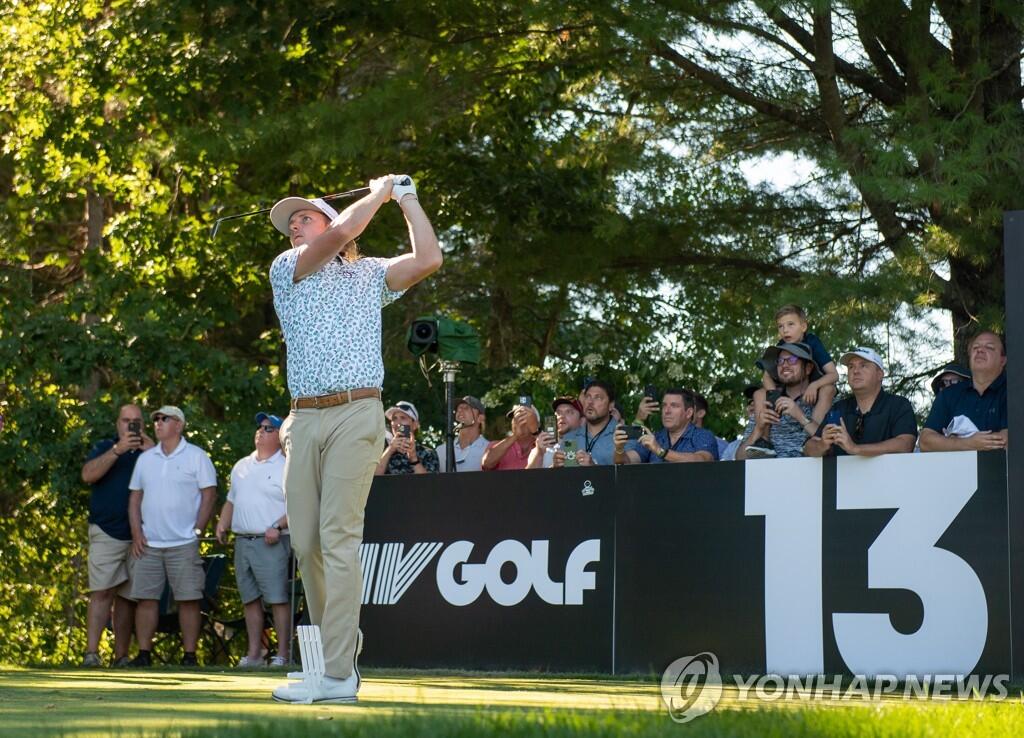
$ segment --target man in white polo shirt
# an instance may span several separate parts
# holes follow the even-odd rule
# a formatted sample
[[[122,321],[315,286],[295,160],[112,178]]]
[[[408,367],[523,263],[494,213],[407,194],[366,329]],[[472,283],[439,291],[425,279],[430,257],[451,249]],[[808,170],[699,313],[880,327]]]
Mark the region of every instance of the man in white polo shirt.
[[[216,472],[207,454],[184,439],[185,416],[179,408],[165,405],[152,414],[157,444],[139,457],[130,480],[129,518],[132,535],[132,553],[137,559],[133,573],[131,597],[136,600],[136,635],[140,651],[130,665],[137,667],[150,666],[152,640],[159,619],[158,604],[168,580],[177,603],[184,651],[182,666],[197,666],[196,649],[201,622],[200,605],[205,579],[197,541],[211,516],[216,494]]]
[[[355,702],[360,683],[357,661],[361,636],[358,628],[362,583],[358,552],[362,540],[365,506],[384,439],[384,414],[380,399],[384,373],[381,345],[382,308],[399,297],[401,293],[441,267],[443,257],[432,227],[419,202],[411,178],[388,175],[369,182],[370,193],[338,215],[325,201],[291,197],[278,201],[270,212],[271,223],[289,238],[290,248],[276,256],[269,271],[275,306],[287,348],[287,378],[292,410],[280,429],[286,457],[284,482],[289,523],[312,623],[320,626],[324,652],[325,676],[312,694],[307,683],[283,685],[273,691],[274,699],[286,702]],[[412,251],[389,259],[360,257],[355,240],[388,199],[398,202],[409,230]]]
[[[278,652],[271,659],[270,666],[284,666],[288,663],[290,640],[290,600],[288,588],[288,568],[291,550],[283,488],[283,474],[285,459],[281,451],[278,431],[283,421],[278,416],[261,412],[256,415],[255,451],[237,462],[232,469],[230,489],[216,527],[217,540],[224,544],[228,528],[235,534],[235,576],[244,608],[249,652],[238,663],[239,668],[263,666],[262,639],[264,627],[264,603],[272,609]]]
[[[489,442],[482,434],[485,416],[485,407],[477,397],[467,395],[461,398],[456,405],[454,419],[458,429],[454,444],[456,472],[481,471],[481,460]],[[439,459],[440,471],[447,472],[447,444],[443,443],[434,449]]]

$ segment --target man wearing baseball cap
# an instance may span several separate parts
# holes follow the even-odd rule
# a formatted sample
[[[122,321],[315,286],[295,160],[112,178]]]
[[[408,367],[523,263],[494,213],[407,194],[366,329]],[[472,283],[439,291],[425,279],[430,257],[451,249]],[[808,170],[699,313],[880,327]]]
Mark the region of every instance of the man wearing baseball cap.
[[[530,452],[533,446],[540,427],[540,413],[534,405],[517,404],[505,415],[511,422],[511,432],[505,439],[490,442],[486,448],[481,461],[482,470],[505,470],[526,469]]]
[[[362,585],[358,554],[362,538],[365,505],[385,436],[381,396],[384,374],[381,346],[382,308],[442,266],[442,252],[410,179],[391,175],[370,180],[370,193],[334,217],[328,205],[311,200],[284,198],[270,211],[273,225],[288,237],[290,248],[277,256],[269,269],[274,302],[287,348],[287,379],[292,408],[279,433],[286,456],[284,484],[292,543],[298,557],[311,621],[320,627],[324,652],[325,676],[316,688],[305,682],[280,686],[272,693],[276,700],[295,703],[356,702],[360,679],[356,661],[360,648],[359,613]],[[360,258],[354,243],[387,200],[398,202],[410,232],[411,252],[391,259]]]
[[[532,469],[539,468],[551,468],[554,463],[554,459],[559,447],[559,440],[568,434],[577,430],[583,421],[584,413],[582,405],[576,397],[563,396],[555,399],[552,403],[555,419],[555,434],[548,433],[546,429],[541,429],[535,440],[535,446],[530,452],[526,468]]]
[[[425,474],[439,472],[439,463],[437,453],[416,441],[416,434],[420,427],[418,412],[414,405],[407,401],[400,401],[385,412],[385,419],[390,423],[392,435],[379,459],[375,471],[375,475]]]
[[[858,347],[840,356],[840,364],[846,367],[848,382],[852,394],[836,401],[826,418],[824,426],[806,443],[804,451],[806,456],[847,455],[874,456],[889,453],[912,453],[917,437],[917,426],[912,405],[906,398],[886,392],[882,387],[884,364],[879,354],[871,347]]]
[[[466,395],[457,402],[454,419],[458,435],[454,438],[455,472],[481,471],[481,462],[483,454],[489,442],[482,434],[485,412],[485,407],[477,397]],[[436,447],[435,452],[439,460],[440,471],[447,472],[447,445],[443,443]]]
[[[230,488],[216,527],[216,537],[223,545],[229,528],[234,534],[234,560],[236,581],[243,606],[248,640],[248,652],[237,665],[242,668],[263,667],[262,639],[264,628],[264,604],[272,611],[278,651],[270,660],[270,666],[284,666],[289,662],[291,600],[288,588],[288,569],[291,551],[285,500],[282,483],[285,460],[281,450],[279,435],[282,419],[275,415],[260,411],[255,417],[254,452],[240,459],[232,468]]]
[[[130,665],[136,667],[151,666],[151,646],[158,622],[158,605],[167,582],[177,605],[184,653],[181,664],[185,666],[197,666],[196,649],[201,624],[200,603],[206,581],[199,551],[199,539],[212,514],[216,495],[216,473],[208,454],[184,439],[185,416],[179,408],[167,405],[152,413],[157,443],[138,458],[130,479],[129,516],[132,538],[132,552],[136,559],[132,579],[131,598],[136,600],[136,630],[139,652]]]

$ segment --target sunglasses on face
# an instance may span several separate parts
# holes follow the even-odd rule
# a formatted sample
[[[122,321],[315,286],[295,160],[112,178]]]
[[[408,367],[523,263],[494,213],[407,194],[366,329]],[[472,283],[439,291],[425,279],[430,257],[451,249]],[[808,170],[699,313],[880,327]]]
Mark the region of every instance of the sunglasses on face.
[[[273,426],[269,425],[260,425],[257,429],[265,433],[272,433],[277,431],[278,429]]]
[[[154,421],[161,423],[174,421],[178,419],[172,416],[160,415],[154,416]]]
[[[785,357],[779,357],[776,362],[778,366],[782,366],[786,364],[793,365],[798,364],[801,360],[798,356],[792,356]]]

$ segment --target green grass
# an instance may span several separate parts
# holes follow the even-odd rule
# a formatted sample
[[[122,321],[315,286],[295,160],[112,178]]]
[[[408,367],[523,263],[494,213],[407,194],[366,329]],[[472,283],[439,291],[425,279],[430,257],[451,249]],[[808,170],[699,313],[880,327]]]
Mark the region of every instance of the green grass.
[[[415,736],[513,736],[555,738],[562,736],[776,736],[931,736],[960,735],[1018,737],[1024,730],[1024,704],[1016,691],[1006,702],[927,700],[912,702],[891,699],[869,704],[835,703],[811,706],[805,703],[740,701],[735,690],[728,690],[716,711],[683,726],[672,722],[663,709],[655,681],[528,674],[498,675],[476,673],[368,671],[358,705],[281,705],[270,700],[269,691],[284,678],[284,672],[243,672],[208,669],[131,671],[13,668],[0,671],[0,736],[160,736],[248,738],[302,736],[354,736],[380,738]]]

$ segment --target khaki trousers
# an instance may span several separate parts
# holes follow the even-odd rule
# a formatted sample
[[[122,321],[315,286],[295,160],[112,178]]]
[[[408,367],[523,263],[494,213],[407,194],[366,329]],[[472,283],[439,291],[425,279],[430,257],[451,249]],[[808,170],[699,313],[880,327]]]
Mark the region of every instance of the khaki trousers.
[[[362,540],[365,507],[376,466],[384,445],[384,421],[382,404],[378,398],[368,398],[329,408],[292,410],[280,429],[281,441],[286,453],[284,488],[293,549],[297,555],[311,622],[320,626],[324,649],[326,674],[342,680],[352,673],[361,599],[362,581],[358,552]]]

